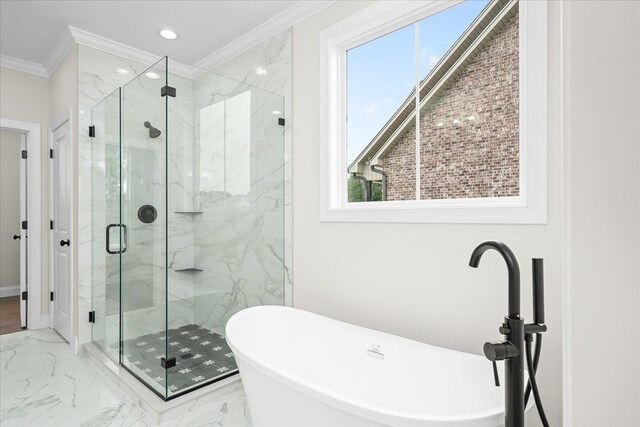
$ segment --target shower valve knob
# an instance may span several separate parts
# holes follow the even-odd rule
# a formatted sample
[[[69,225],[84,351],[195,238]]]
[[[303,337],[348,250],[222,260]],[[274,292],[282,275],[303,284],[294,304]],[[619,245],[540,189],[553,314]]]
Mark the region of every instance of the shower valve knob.
[[[513,358],[518,356],[520,352],[511,342],[507,341],[502,341],[500,342],[485,342],[483,349],[484,353],[488,360],[492,361],[503,360],[510,358]]]

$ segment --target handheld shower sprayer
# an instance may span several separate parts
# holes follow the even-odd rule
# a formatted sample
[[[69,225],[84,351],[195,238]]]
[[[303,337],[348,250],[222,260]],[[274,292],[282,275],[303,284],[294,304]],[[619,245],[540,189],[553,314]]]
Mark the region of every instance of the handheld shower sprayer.
[[[145,121],[144,124],[145,128],[148,128],[149,130],[149,137],[153,139],[154,138],[156,138],[161,135],[161,131],[151,125],[149,121]]]

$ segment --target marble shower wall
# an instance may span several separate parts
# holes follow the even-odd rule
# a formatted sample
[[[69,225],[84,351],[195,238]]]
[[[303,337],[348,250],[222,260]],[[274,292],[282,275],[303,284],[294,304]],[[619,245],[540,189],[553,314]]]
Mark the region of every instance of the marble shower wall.
[[[194,217],[195,227],[195,264],[201,271],[195,275],[197,302],[195,308],[196,323],[220,332],[231,315],[247,306],[284,303],[284,181],[283,143],[284,129],[278,122],[284,108],[283,97],[212,73],[204,73],[195,80],[195,144],[199,159],[199,205],[202,213]]]
[[[279,304],[292,305],[293,292],[291,268],[292,264],[292,220],[291,197],[292,193],[291,170],[292,136],[291,118],[292,114],[292,64],[291,60],[292,30],[288,29],[275,35],[216,67],[211,71],[265,91],[261,95],[276,94],[281,96],[282,108],[271,104],[276,98],[266,99],[263,121],[264,140],[273,147],[253,155],[267,156],[255,165],[266,168],[257,173],[266,177],[264,183],[269,189],[264,193],[263,204],[255,210],[263,214],[252,218],[249,214],[241,215],[230,229],[221,229],[218,233],[238,236],[238,240],[232,242],[229,251],[225,252],[226,261],[221,254],[215,255],[215,240],[209,240],[210,249],[196,244],[196,250],[207,256],[216,258],[215,263],[230,273],[244,269],[248,274],[243,281],[237,278],[232,287],[226,289],[218,307],[208,307],[208,313],[216,312],[210,319],[222,316],[219,320],[225,322],[231,314],[246,306],[261,304]],[[268,126],[278,118],[285,118],[284,128]],[[277,132],[284,130],[284,146],[278,137],[268,132]],[[279,197],[282,206],[267,206]],[[230,237],[215,236],[223,241]],[[284,180],[277,186],[278,179]],[[279,162],[281,169],[275,167]],[[273,114],[278,110],[282,114]],[[258,255],[262,250],[262,258]],[[261,236],[256,230],[261,230]]]
[[[127,147],[123,156],[129,167],[122,177],[127,184],[124,221],[129,227],[129,247],[123,259],[123,296],[129,304],[125,322],[125,339],[164,329],[165,297],[169,299],[168,318],[170,328],[196,322],[217,329],[222,328],[230,315],[243,307],[261,304],[292,304],[291,273],[291,31],[287,30],[257,45],[216,68],[213,73],[197,73],[193,79],[170,74],[168,84],[177,88],[178,96],[168,100],[168,135],[162,118],[164,98],[155,96],[164,79],[154,82],[144,77],[145,65],[85,46],[78,46],[79,139],[78,156],[79,183],[78,206],[78,337],[81,344],[91,340],[91,324],[85,320],[93,302],[103,307],[107,332],[104,341],[117,340],[118,262],[104,253],[106,223],[118,223],[118,208],[113,209],[114,171],[106,167],[108,158],[120,155],[115,139],[96,145],[88,135],[92,108],[119,87],[123,87],[124,133]],[[152,204],[158,208],[158,219],[152,224],[143,224],[136,218],[137,209],[144,204]],[[145,120],[163,132],[159,138],[150,138]],[[287,119],[284,128],[276,123],[279,117]],[[164,292],[165,279],[169,283],[167,296]],[[166,257],[170,269],[164,269]],[[166,201],[167,209],[159,209]],[[164,240],[166,226],[168,241]]]

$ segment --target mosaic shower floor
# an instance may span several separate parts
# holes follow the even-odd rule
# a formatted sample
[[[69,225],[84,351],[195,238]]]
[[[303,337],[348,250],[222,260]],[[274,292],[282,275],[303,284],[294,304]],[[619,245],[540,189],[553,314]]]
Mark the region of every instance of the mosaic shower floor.
[[[206,328],[191,324],[170,330],[142,336],[123,342],[124,360],[124,365],[149,382],[151,386],[162,393],[166,384],[168,384],[168,395],[172,396],[220,377],[225,377],[238,371],[237,365],[230,349],[223,336]],[[176,366],[166,370],[161,367],[160,359],[165,356],[165,348],[168,348],[168,356],[176,358]]]

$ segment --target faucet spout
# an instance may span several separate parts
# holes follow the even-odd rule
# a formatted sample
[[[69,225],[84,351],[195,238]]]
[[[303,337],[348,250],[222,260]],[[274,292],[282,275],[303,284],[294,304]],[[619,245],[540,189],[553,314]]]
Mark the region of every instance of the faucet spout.
[[[515,256],[508,246],[503,243],[495,241],[485,241],[477,246],[472,253],[469,263],[472,268],[477,268],[483,254],[489,249],[493,249],[500,253],[506,262],[508,271],[508,317],[514,319],[520,319],[520,272],[518,263]]]

